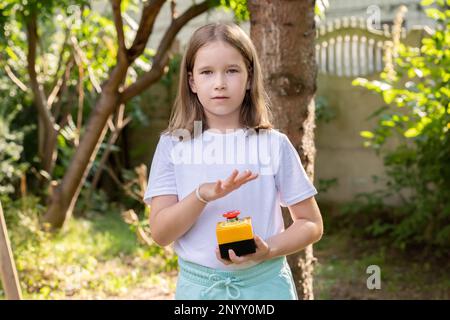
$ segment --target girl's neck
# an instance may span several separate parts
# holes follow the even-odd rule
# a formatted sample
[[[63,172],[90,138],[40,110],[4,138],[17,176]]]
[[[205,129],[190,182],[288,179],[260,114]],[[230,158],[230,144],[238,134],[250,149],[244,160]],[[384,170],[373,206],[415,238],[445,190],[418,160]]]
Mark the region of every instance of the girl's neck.
[[[222,133],[227,133],[231,131],[242,129],[244,129],[244,127],[242,126],[228,127],[224,127],[210,126],[206,129],[209,130],[216,131]]]
[[[208,119],[208,130],[213,129],[214,131],[218,131],[222,133],[227,133],[227,131],[234,130],[242,129],[246,126],[242,125],[239,121],[233,121],[229,122],[223,121],[211,121],[211,119]]]

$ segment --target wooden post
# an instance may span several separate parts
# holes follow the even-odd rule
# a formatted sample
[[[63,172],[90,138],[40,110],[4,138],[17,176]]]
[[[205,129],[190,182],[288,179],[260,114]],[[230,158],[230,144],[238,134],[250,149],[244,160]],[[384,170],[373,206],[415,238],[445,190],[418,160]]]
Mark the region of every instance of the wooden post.
[[[0,275],[1,279],[6,295],[6,299],[13,300],[18,300],[22,299],[21,291],[15,266],[14,260],[11,249],[7,232],[6,224],[3,213],[1,202],[0,203]]]

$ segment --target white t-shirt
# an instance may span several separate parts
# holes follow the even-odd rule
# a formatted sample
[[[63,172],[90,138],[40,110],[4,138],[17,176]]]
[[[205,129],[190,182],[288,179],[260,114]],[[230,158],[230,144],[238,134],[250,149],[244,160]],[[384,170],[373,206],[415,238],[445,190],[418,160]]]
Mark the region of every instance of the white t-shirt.
[[[152,162],[147,189],[144,196],[144,202],[151,205],[151,198],[160,195],[177,195],[180,201],[194,191],[200,183],[215,182],[219,179],[223,180],[230,176],[234,168],[241,172],[247,169],[260,174],[256,179],[248,182],[224,197],[208,203],[194,225],[182,236],[173,243],[177,255],[185,260],[220,270],[242,269],[255,264],[253,263],[226,266],[216,258],[215,251],[217,244],[215,229],[218,222],[227,220],[221,215],[231,210],[240,210],[240,219],[248,216],[252,218],[253,232],[265,240],[283,231],[284,225],[280,205],[286,207],[316,195],[317,191],[306,174],[296,150],[286,135],[276,130],[260,130],[259,134],[252,130],[240,129],[225,133],[220,133],[211,129],[196,137],[179,141],[178,137],[166,134],[161,135]]]

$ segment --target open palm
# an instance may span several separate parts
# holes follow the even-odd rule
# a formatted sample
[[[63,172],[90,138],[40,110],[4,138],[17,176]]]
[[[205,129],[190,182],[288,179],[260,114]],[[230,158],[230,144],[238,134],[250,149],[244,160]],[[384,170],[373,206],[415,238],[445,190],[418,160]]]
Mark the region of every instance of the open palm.
[[[225,196],[231,192],[237,189],[244,184],[257,178],[259,174],[253,173],[249,170],[246,170],[240,174],[236,168],[232,173],[227,179],[223,181],[219,179],[217,182],[209,183],[205,183],[201,185],[199,190],[200,194],[205,200],[210,201],[215,200],[221,198]]]

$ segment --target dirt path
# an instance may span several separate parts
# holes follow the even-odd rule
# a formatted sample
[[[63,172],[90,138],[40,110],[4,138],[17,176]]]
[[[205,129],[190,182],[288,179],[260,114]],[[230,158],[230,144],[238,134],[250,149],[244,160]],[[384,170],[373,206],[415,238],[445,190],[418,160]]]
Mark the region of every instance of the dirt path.
[[[175,288],[178,274],[176,270],[172,272],[159,274],[158,277],[157,283],[149,283],[138,286],[131,288],[126,292],[118,296],[112,297],[108,297],[108,299],[117,300],[173,300],[175,293]]]
[[[123,295],[115,297],[111,299],[124,300],[122,299],[129,300],[172,300],[174,299],[176,280],[177,282],[177,275],[174,273],[168,274],[161,275],[161,279],[159,284],[145,286],[132,288],[128,292]]]

